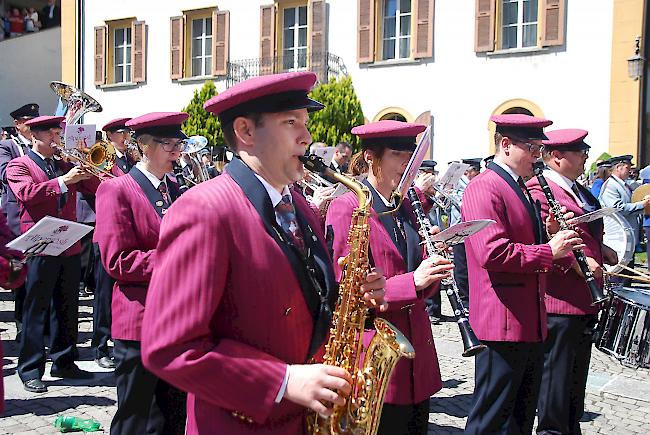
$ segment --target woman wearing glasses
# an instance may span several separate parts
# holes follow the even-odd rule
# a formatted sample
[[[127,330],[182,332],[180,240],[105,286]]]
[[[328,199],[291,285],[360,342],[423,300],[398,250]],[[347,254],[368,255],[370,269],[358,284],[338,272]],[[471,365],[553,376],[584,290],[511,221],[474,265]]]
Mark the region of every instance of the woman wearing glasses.
[[[152,273],[161,220],[171,204],[180,195],[178,185],[165,174],[172,172],[172,166],[184,149],[186,136],[181,130],[181,124],[189,117],[185,112],[151,113],[128,121],[125,126],[131,129],[142,152],[142,159],[124,176],[103,182],[97,193],[97,217],[95,235],[105,269],[116,281],[113,291],[112,308],[112,334],[114,342],[115,373],[118,399],[118,408],[111,425],[111,434],[162,433],[183,434],[185,427],[185,395],[161,380],[144,368],[140,354],[141,326],[148,286]]]

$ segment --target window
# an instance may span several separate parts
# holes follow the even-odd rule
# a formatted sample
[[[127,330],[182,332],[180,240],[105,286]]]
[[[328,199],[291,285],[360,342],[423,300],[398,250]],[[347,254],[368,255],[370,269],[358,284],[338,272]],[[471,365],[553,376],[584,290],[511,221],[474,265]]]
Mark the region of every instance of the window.
[[[229,12],[212,8],[186,11],[182,15],[170,18],[170,78],[174,80],[186,78],[213,76],[222,76],[227,74],[229,55]]]
[[[533,47],[537,45],[538,8],[538,4],[537,0],[502,0],[501,49]]]
[[[384,60],[409,58],[411,55],[410,51],[411,27],[411,0],[383,0],[382,17],[382,57]]]
[[[300,6],[287,8],[283,9],[283,32],[282,36],[283,56],[283,70],[294,70],[305,69],[307,66],[307,6]]]
[[[131,52],[132,48],[131,35],[131,30],[130,26],[125,28],[114,28],[113,39],[114,83],[123,83],[131,81]]]
[[[405,59],[418,59],[431,58],[433,54],[433,42],[434,0],[358,0],[357,21],[357,63],[371,63],[384,60]]]
[[[142,21],[138,21],[134,18],[111,21],[102,26],[94,27],[95,41],[95,55],[94,59],[95,85],[134,83],[144,82],[146,78],[146,37],[147,31],[146,24]]]
[[[192,19],[191,32],[191,75],[192,77],[209,75],[211,71],[212,57],[212,17]]]

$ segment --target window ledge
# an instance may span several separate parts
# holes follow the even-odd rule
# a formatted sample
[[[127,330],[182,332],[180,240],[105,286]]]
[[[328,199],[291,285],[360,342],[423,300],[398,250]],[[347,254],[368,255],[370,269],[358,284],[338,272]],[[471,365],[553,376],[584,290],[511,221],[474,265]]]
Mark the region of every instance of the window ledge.
[[[193,83],[203,82],[207,80],[216,80],[218,76],[210,75],[204,75],[206,76],[185,77],[178,79],[174,79],[173,82],[180,83],[180,84]]]
[[[123,82],[119,83],[113,83],[101,85],[98,85],[97,88],[111,90],[109,89],[130,88],[134,88],[140,85],[142,83],[134,82]]]
[[[540,47],[534,46],[536,47],[517,48],[498,50],[486,53],[486,56],[503,56],[523,54],[532,54],[536,53],[541,54],[549,51],[548,47]]]
[[[414,59],[410,58],[406,59],[395,59],[378,61],[371,63],[364,64],[360,64],[360,67],[364,65],[368,67],[385,67],[389,66],[408,65],[417,65],[421,63],[421,59]]]

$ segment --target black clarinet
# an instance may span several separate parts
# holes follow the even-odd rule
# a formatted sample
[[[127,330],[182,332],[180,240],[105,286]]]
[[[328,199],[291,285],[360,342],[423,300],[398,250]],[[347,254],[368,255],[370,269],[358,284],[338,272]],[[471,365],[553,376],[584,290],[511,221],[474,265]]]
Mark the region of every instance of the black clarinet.
[[[476,355],[486,348],[476,336],[467,318],[465,307],[460,297],[458,287],[452,272],[449,277],[442,280],[440,284],[446,287],[446,292],[460,331],[464,349],[462,357],[470,357]],[[412,187],[408,191],[408,196],[410,200],[417,219],[420,234],[424,241],[428,256],[432,257],[435,255],[448,259],[447,247],[440,249],[436,248],[435,244],[431,239],[431,231],[432,226],[423,209],[422,205],[416,192]]]
[[[175,175],[179,188],[180,194],[182,194],[186,192],[189,188],[186,183],[181,165],[176,162],[173,162],[173,171]]]
[[[545,166],[544,162],[538,161],[533,166],[534,173],[537,178],[540,185],[549,205],[550,211],[554,214],[555,218],[558,223],[561,230],[569,230],[573,229],[567,223],[563,216],[561,204],[556,200],[543,174]],[[588,286],[591,295],[592,305],[598,304],[607,299],[602,289],[597,285],[596,280],[591,270],[588,265],[586,255],[582,249],[575,249],[573,251],[579,267]]]

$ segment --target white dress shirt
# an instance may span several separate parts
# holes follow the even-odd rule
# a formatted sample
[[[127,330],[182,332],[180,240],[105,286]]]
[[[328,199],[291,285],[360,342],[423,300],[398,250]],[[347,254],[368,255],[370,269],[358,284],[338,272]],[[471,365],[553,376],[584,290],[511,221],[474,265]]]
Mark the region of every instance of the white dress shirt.
[[[67,193],[68,189],[68,188],[66,184],[64,183],[63,178],[62,176],[58,176],[57,179],[60,189],[61,194]],[[38,156],[45,161],[46,157],[41,154],[37,151],[32,149],[33,152]]]

